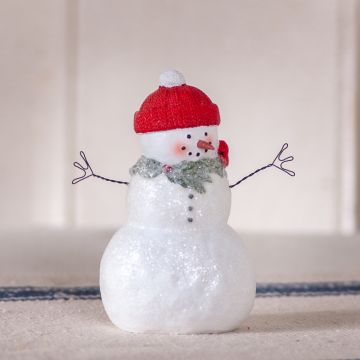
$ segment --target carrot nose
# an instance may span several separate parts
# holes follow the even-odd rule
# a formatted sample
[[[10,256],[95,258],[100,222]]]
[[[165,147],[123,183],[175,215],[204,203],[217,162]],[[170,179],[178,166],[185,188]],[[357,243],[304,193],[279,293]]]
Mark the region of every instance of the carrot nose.
[[[215,148],[209,143],[205,141],[201,140],[199,140],[197,144],[197,147],[201,149],[214,150]]]

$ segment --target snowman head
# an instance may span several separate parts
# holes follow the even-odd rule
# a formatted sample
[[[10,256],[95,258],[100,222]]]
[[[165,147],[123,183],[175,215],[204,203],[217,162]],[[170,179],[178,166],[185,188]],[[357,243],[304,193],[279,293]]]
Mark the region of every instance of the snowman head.
[[[212,103],[209,97],[199,89],[185,84],[185,80],[182,74],[174,70],[170,70],[161,74],[159,88],[147,97],[134,117],[134,127],[139,136],[143,155],[167,164],[175,164],[185,160],[194,161],[204,158],[214,158],[218,156],[218,148],[219,144],[217,130],[220,120],[219,110],[216,104]]]
[[[167,164],[175,164],[184,160],[195,161],[204,158],[213,158],[217,157],[218,141],[217,126],[201,126],[192,128],[178,129],[140,134],[140,142],[143,155]]]

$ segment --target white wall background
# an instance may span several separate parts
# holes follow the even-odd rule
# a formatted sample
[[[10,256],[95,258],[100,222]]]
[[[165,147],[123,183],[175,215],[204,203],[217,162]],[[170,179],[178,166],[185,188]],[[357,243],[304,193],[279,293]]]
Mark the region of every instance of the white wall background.
[[[271,169],[234,189],[231,222],[238,230],[260,232],[350,232],[355,230],[357,188],[355,184],[357,154],[355,146],[356,128],[357,25],[359,0],[271,0],[182,1],[156,0],[151,1],[87,0],[0,0],[0,146],[1,176],[0,227],[38,225],[120,226],[125,216],[126,187],[90,179],[75,186],[69,183],[77,174],[70,163],[79,159],[78,150],[84,150],[94,169],[102,175],[125,180],[129,178],[128,169],[140,155],[132,123],[133,114],[147,95],[157,87],[158,76],[164,69],[175,68],[183,72],[188,83],[204,90],[219,107],[222,115],[221,136],[231,146],[229,174],[231,183],[272,160],[285,140],[290,144],[289,152],[297,158],[291,166],[298,173],[295,179]]]

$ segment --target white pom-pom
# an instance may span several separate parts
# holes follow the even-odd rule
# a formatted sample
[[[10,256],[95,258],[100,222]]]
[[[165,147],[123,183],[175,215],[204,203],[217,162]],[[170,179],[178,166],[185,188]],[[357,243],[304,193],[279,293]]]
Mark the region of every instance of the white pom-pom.
[[[159,81],[159,85],[161,86],[168,87],[172,87],[179,86],[185,84],[185,79],[183,75],[179,72],[175,70],[170,70],[163,72],[160,76]]]

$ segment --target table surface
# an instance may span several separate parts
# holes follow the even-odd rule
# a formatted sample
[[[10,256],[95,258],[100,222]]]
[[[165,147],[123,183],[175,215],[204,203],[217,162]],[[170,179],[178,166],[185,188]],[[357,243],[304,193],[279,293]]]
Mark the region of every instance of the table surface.
[[[90,358],[157,359],[232,359],[241,358],[254,359],[271,358],[275,359],[290,358],[339,359],[360,358],[360,294],[351,295],[324,296],[322,293],[302,296],[276,296],[256,299],[254,308],[250,316],[237,331],[219,335],[163,335],[126,333],[114,327],[106,317],[100,300],[83,300],[78,298],[70,300],[0,301],[0,359],[56,359],[65,358],[86,359]],[[98,266],[101,255],[113,231],[109,230],[44,229],[20,230],[6,230],[0,233],[0,287],[40,286],[48,288],[98,286]],[[327,282],[360,281],[360,237],[321,236],[253,235],[242,234],[257,269],[257,280],[262,283]]]

